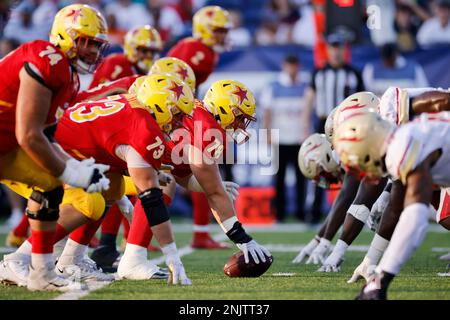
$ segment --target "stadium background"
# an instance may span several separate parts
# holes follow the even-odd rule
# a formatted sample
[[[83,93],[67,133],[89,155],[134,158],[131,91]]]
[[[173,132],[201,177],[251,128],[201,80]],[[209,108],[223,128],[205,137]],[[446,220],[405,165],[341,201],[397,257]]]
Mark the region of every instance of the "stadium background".
[[[277,76],[284,57],[290,53],[299,57],[302,65],[301,78],[307,82],[314,67],[314,56],[313,52],[314,38],[310,35],[315,33],[312,17],[312,1],[300,0],[164,0],[135,1],[121,0],[89,0],[79,1],[26,0],[22,1],[2,1],[0,5],[0,33],[2,42],[15,37],[8,32],[8,23],[13,25],[9,29],[15,31],[17,42],[22,42],[26,36],[30,39],[43,38],[50,28],[53,16],[60,7],[75,2],[81,2],[96,6],[108,16],[108,7],[115,3],[128,2],[146,11],[154,21],[159,12],[161,24],[158,28],[165,40],[165,51],[178,40],[191,35],[192,29],[191,21],[192,15],[197,9],[205,5],[219,5],[233,12],[234,19],[240,20],[238,32],[230,36],[238,41],[231,50],[222,54],[215,72],[200,88],[198,96],[202,97],[209,84],[218,79],[229,78],[243,82],[251,88],[255,94],[257,102],[264,87]],[[368,0],[366,1],[333,1],[345,5],[361,5],[362,14],[356,32],[358,39],[350,48],[351,63],[360,70],[368,63],[379,60],[379,42],[375,46],[366,22],[368,17],[364,12],[364,7],[374,2],[384,6],[390,2],[398,4],[394,10],[410,2],[420,6],[432,14],[429,6],[432,1],[400,0],[396,1]],[[422,48],[416,43],[415,47],[407,52],[402,52],[403,57],[416,61],[423,67],[430,86],[447,88],[450,81],[450,72],[445,72],[450,64],[450,45],[443,44]],[[236,165],[233,169],[236,182],[244,186],[254,186],[263,187],[272,185],[272,177],[259,175],[259,165]],[[172,214],[190,217],[191,213],[188,197],[176,197],[172,207]],[[121,40],[126,30],[116,27],[110,28],[112,44],[107,54],[121,51]],[[0,199],[0,212],[2,216],[8,216],[9,206],[2,193]],[[287,172],[287,186],[292,187],[295,178],[292,169]],[[288,194],[289,199],[288,212],[293,212],[293,191],[290,187]],[[273,40],[260,36],[266,29],[271,29],[274,33]],[[89,84],[90,76],[82,76],[82,90]],[[308,189],[307,208],[311,202],[313,188],[310,184]],[[170,26],[175,22],[181,22],[184,27],[173,30]],[[31,21],[28,27],[24,22],[28,14]],[[286,36],[286,30],[292,30],[293,36]],[[421,22],[415,19],[414,23],[419,27]],[[258,112],[257,116],[260,120],[262,115]],[[256,124],[257,128],[262,121]]]

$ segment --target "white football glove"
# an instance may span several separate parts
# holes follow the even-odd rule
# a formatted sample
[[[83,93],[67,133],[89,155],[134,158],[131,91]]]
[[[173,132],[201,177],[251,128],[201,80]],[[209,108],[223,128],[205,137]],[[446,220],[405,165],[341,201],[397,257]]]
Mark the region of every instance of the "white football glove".
[[[127,196],[123,196],[120,200],[116,201],[117,204],[122,214],[123,214],[130,224],[131,224],[132,216],[134,210],[134,206]]]
[[[94,158],[90,158],[81,161],[71,158],[66,161],[66,165],[62,175],[58,177],[59,180],[73,187],[77,187],[85,189],[88,193],[101,192],[109,189],[109,179],[105,177],[104,172],[110,169],[109,165],[96,164]]]
[[[390,193],[386,191],[383,191],[382,193],[373,205],[371,209],[369,217],[366,222],[366,224],[371,230],[375,232],[377,229],[381,219],[381,217],[390,200]]]
[[[250,242],[246,243],[238,243],[236,244],[239,249],[244,253],[244,257],[245,263],[249,263],[250,262],[249,257],[249,253],[250,253],[253,259],[256,264],[259,264],[259,261],[266,262],[266,257],[270,257],[271,255],[270,251],[269,251],[264,247],[260,245],[256,242],[256,241],[252,240]]]
[[[356,267],[351,278],[346,282],[349,283],[354,283],[363,278],[367,281],[365,282],[368,283],[370,278],[374,273],[375,271],[376,265],[371,264],[371,260],[366,257],[364,257],[364,258],[360,265]]]
[[[300,263],[302,262],[304,258],[309,257],[315,248],[319,245],[320,241],[320,238],[317,236],[315,236],[299,253],[294,259],[292,262],[293,263]]]
[[[172,176],[167,173],[166,173],[162,171],[158,171],[157,176],[158,174],[158,179],[161,186],[165,186],[171,183],[172,181]]]
[[[168,280],[168,284],[172,284],[174,285],[178,284],[185,285],[190,285],[192,284],[190,280],[187,276],[184,267],[182,263],[175,243],[174,242],[161,248],[162,251],[165,257],[165,261],[170,273]]]
[[[332,243],[327,239],[321,238],[319,245],[313,250],[310,256],[306,262],[306,264],[321,264],[323,263]]]
[[[224,181],[222,182],[225,189],[225,190],[231,199],[234,201],[236,200],[239,194],[238,189],[240,187],[238,184],[231,181]]]
[[[316,271],[321,272],[339,272],[340,270],[340,266],[344,260],[342,254],[338,253],[333,250],[332,252],[323,263],[323,265]]]

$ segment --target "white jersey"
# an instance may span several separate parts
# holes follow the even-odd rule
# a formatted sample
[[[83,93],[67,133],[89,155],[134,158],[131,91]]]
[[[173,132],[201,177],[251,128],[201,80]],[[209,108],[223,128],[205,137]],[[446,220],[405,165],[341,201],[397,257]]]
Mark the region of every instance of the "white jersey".
[[[443,90],[429,87],[421,88],[409,88],[389,87],[382,96],[380,100],[379,111],[382,118],[388,121],[393,124],[398,125],[406,123],[410,121],[413,116],[409,114],[410,112],[410,98],[413,98],[427,91]]]
[[[442,112],[431,114],[422,114],[416,120],[401,126],[395,131],[388,144],[385,161],[388,172],[393,179],[400,179],[405,185],[407,176],[411,172],[419,165],[434,151],[440,149],[442,150],[442,154],[431,169],[432,178],[434,183],[443,187],[450,187],[450,112]]]

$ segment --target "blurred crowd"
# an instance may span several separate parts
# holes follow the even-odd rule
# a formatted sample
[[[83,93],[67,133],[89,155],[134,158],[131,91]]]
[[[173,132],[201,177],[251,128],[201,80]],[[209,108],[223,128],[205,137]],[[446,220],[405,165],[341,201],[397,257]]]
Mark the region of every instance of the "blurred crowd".
[[[2,38],[1,53],[16,45],[30,40],[47,38],[53,17],[59,8],[74,2],[89,4],[99,9],[104,13],[109,25],[111,42],[118,45],[122,43],[124,34],[132,27],[149,23],[158,29],[167,47],[171,46],[176,40],[191,34],[191,20],[193,13],[203,6],[216,4],[229,9],[235,27],[229,34],[230,41],[234,46],[298,44],[311,47],[316,43],[316,27],[314,10],[323,10],[324,1],[316,0],[249,0],[245,1],[233,0],[80,0],[76,1],[66,0],[28,0],[16,1],[12,0],[0,2],[0,34]],[[450,0],[361,0],[363,5],[362,11],[363,21],[361,26],[362,42],[381,46],[386,43],[397,43],[399,51],[412,51],[418,46],[426,46],[438,43],[450,43]],[[365,10],[374,6],[381,8],[379,16],[375,13],[371,18],[371,10]]]

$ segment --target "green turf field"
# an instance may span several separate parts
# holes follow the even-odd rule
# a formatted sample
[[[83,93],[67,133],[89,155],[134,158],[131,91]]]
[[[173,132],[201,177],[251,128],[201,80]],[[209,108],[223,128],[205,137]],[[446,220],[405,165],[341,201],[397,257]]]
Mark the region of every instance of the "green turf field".
[[[314,230],[299,232],[288,231],[253,232],[254,238],[259,242],[273,248],[274,263],[267,273],[258,279],[229,278],[224,275],[222,269],[229,256],[238,249],[211,251],[196,250],[182,258],[188,275],[194,284],[189,287],[178,287],[168,286],[163,280],[135,281],[117,281],[103,288],[89,293],[81,299],[241,299],[353,299],[360,289],[363,283],[347,284],[346,281],[363,258],[365,252],[363,247],[370,244],[372,233],[364,232],[355,243],[361,251],[349,251],[339,273],[316,273],[317,266],[292,264],[291,261],[297,253],[297,246],[306,244],[314,234]],[[435,273],[445,271],[446,263],[437,259],[446,249],[450,249],[450,233],[429,232],[424,243],[407,264],[400,275],[392,283],[388,298],[393,299],[450,299],[450,277],[438,277]],[[58,297],[59,293],[32,293],[23,288],[0,285],[0,299],[52,299]],[[175,232],[179,249],[185,246],[190,242],[191,232]],[[276,273],[294,273],[290,276],[277,276]],[[157,258],[158,254],[151,254],[150,258]],[[5,235],[1,235],[0,240],[3,244]]]

